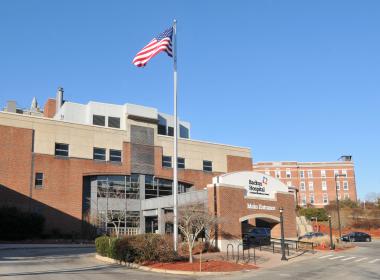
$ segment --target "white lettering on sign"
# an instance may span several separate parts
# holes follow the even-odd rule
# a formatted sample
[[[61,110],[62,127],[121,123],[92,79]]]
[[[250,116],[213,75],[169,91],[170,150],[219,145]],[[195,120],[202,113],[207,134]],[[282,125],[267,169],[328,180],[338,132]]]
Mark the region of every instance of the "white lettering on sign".
[[[273,211],[277,209],[273,206],[270,206],[259,204],[258,205],[253,203],[247,203],[247,207],[248,209],[259,210]]]

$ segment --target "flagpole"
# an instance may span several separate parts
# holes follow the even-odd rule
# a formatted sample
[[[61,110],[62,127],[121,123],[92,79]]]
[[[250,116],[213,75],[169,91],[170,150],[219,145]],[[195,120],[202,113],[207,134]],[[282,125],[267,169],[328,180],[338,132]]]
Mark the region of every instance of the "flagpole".
[[[177,105],[177,46],[176,27],[177,22],[174,18],[173,25],[173,56],[174,78],[174,137],[173,166],[173,208],[173,235],[174,249],[177,253],[178,239],[178,211],[177,207],[178,199],[177,201],[178,184],[178,180],[177,176],[178,166],[177,162],[178,156],[178,128]]]

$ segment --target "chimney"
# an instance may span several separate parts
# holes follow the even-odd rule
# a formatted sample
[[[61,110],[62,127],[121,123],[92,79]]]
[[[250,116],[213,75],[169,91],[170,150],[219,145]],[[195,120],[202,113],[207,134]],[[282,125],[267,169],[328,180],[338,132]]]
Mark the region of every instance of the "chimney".
[[[62,87],[59,87],[56,94],[56,113],[58,113],[63,103],[63,95],[64,91]]]
[[[16,113],[16,101],[7,101],[6,111],[9,112]]]

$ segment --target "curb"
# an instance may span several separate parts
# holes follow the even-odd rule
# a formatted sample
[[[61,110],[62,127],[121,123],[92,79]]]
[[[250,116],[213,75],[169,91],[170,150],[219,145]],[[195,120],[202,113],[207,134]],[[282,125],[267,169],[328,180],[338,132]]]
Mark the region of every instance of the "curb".
[[[226,275],[239,274],[254,271],[258,269],[246,270],[239,271],[223,272],[205,272],[174,270],[170,270],[153,268],[132,263],[123,263],[111,258],[105,257],[97,254],[96,253],[95,258],[101,261],[112,264],[116,264],[125,266],[129,268],[139,269],[140,270],[153,272],[170,274],[185,275],[205,276],[220,275]]]

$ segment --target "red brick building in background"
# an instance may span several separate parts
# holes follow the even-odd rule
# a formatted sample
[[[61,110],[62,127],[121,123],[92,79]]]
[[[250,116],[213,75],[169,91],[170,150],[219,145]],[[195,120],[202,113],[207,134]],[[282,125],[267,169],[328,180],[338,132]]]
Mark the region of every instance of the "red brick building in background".
[[[280,180],[288,186],[295,189],[297,193],[297,198],[299,206],[305,206],[310,204],[316,207],[322,207],[336,200],[336,187],[338,190],[338,197],[340,200],[349,199],[353,201],[357,201],[357,196],[354,165],[351,156],[342,156],[339,160],[332,162],[294,162],[290,161],[278,162],[258,162],[253,164],[253,170],[259,172],[272,176]]]

